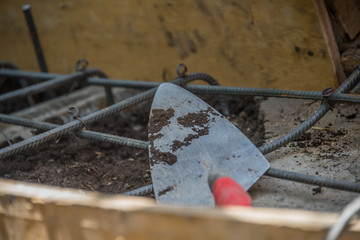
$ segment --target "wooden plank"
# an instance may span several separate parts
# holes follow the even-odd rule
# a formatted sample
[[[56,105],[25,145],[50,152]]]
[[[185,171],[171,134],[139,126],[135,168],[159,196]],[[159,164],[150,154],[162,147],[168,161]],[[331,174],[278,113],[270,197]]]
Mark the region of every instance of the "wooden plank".
[[[23,183],[7,180],[0,180],[0,238],[9,240],[28,239],[76,240],[87,239],[91,240],[124,239],[252,239],[315,239],[324,239],[327,232],[337,218],[337,214],[286,209],[247,208],[235,207],[220,209],[207,209],[185,208],[166,206],[157,206],[154,201],[148,199],[113,195],[107,195],[77,190],[58,188],[34,184]],[[343,240],[360,238],[360,221],[356,220],[348,231],[340,238]]]
[[[321,26],[323,30],[324,37],[327,43],[328,49],[330,54],[331,60],[333,64],[334,70],[339,81],[341,84],[346,79],[342,66],[340,62],[340,55],[338,47],[335,38],[333,30],[329,16],[326,7],[324,0],[314,0],[315,5],[317,10],[320,21]]]
[[[97,67],[113,78],[135,80],[168,81],[176,77],[175,68],[180,63],[185,63],[190,71],[199,71],[209,73],[219,80],[222,85],[313,90],[321,90],[329,86],[337,86],[336,77],[313,2],[300,0],[288,1],[284,0],[272,1],[265,0],[253,1],[240,1],[224,0],[220,1],[188,0],[171,1],[167,0],[153,0],[127,1],[109,0],[105,3],[94,0],[77,0],[60,3],[56,1],[14,0],[1,0],[0,5],[0,35],[0,59],[14,61],[21,69],[32,70],[39,70],[20,6],[26,3],[31,4],[35,21],[48,65],[50,71],[60,73],[74,72],[74,62],[80,58],[88,59],[92,67]]]
[[[336,12],[336,14],[345,31],[348,35],[348,36],[352,41],[360,32],[360,2],[357,0],[328,0],[327,3],[331,5]]]

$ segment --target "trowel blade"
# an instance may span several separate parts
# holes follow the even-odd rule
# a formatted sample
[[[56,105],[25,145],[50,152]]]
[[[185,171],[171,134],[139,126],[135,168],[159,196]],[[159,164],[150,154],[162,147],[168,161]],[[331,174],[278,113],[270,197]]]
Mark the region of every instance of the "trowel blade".
[[[159,86],[153,101],[149,121],[149,148],[150,166],[155,198],[159,203],[198,207],[210,207],[215,205],[211,191],[208,185],[208,175],[212,172],[222,172],[236,181],[247,191],[267,170],[271,166],[262,154],[242,132],[212,107],[193,94],[182,88],[170,83],[164,83]]]

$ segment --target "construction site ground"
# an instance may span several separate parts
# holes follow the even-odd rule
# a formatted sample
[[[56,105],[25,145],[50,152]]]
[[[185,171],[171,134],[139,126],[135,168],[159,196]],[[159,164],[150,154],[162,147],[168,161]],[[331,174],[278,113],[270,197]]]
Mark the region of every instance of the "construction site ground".
[[[147,151],[128,147],[121,147],[110,144],[81,139],[73,135],[53,141],[7,159],[0,164],[0,177],[55,186],[68,187],[115,194],[143,186],[151,183]],[[354,182],[358,182],[360,178],[359,142],[357,137],[359,132],[359,117],[357,104],[335,104],[333,110],[328,112],[323,119],[301,137],[271,153],[265,155],[272,167],[301,173]],[[258,146],[275,139],[292,130],[314,112],[321,103],[310,100],[277,98],[245,97],[228,96],[231,111],[230,120]],[[282,208],[291,208],[322,211],[339,211],[359,194],[293,182],[264,176],[249,190],[254,206]],[[81,116],[102,108],[104,100],[104,88],[90,87],[41,104],[31,109],[19,111],[15,115],[35,120],[46,120],[61,124],[72,119],[66,111],[70,104],[79,107]],[[143,140],[147,141],[147,125],[150,103],[144,103],[125,111],[119,115],[97,122],[89,126],[91,130]],[[8,136],[19,139],[31,137],[34,132],[20,127],[11,127],[2,131]],[[135,93],[125,89],[116,89],[117,102]],[[201,96],[210,104],[217,107],[217,99],[212,96]]]
[[[273,152],[265,155],[272,167],[312,175],[316,175],[328,178],[353,182],[360,182],[360,164],[359,151],[360,147],[359,134],[360,127],[359,122],[359,105],[339,103],[334,105],[333,110],[328,112],[319,122],[299,138]],[[339,211],[353,199],[359,195],[357,194],[328,188],[324,188],[263,176],[253,187],[250,192],[254,200],[254,205],[271,207],[303,209],[321,211]],[[310,100],[274,98],[269,98],[261,103],[260,111],[264,116],[265,142],[271,141],[295,128],[315,111],[321,103]]]

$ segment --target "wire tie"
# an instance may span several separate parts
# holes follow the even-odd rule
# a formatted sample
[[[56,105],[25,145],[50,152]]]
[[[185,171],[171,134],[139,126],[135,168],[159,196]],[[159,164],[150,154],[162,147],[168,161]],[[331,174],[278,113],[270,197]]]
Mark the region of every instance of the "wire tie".
[[[186,71],[187,73],[187,68],[185,64],[182,63],[180,64],[176,67],[176,72],[179,78],[181,78],[180,85],[181,87],[186,88],[186,84],[185,79],[187,76]]]
[[[325,88],[322,92],[322,96],[324,99],[322,103],[326,103],[329,106],[330,110],[333,110],[333,105],[331,103],[328,98],[334,94],[335,93],[335,89],[332,87],[327,87],[329,88]]]
[[[86,59],[82,58],[80,59],[78,59],[75,64],[75,69],[77,72],[81,71],[85,71],[89,64],[89,63]]]
[[[78,108],[74,106],[70,106],[67,110],[68,113],[71,114],[72,114],[73,119],[77,120],[81,122],[84,128],[85,127],[86,129],[90,129],[89,128],[86,124],[81,118],[79,114]]]

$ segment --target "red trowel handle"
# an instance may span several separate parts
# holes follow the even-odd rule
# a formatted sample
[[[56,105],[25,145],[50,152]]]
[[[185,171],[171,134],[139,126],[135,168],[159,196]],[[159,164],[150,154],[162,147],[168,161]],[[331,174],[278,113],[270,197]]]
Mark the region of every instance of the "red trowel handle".
[[[251,206],[252,201],[250,195],[235,181],[229,177],[217,174],[211,174],[209,177],[209,185],[213,193],[214,198],[217,206],[227,206],[231,205],[244,206]]]

